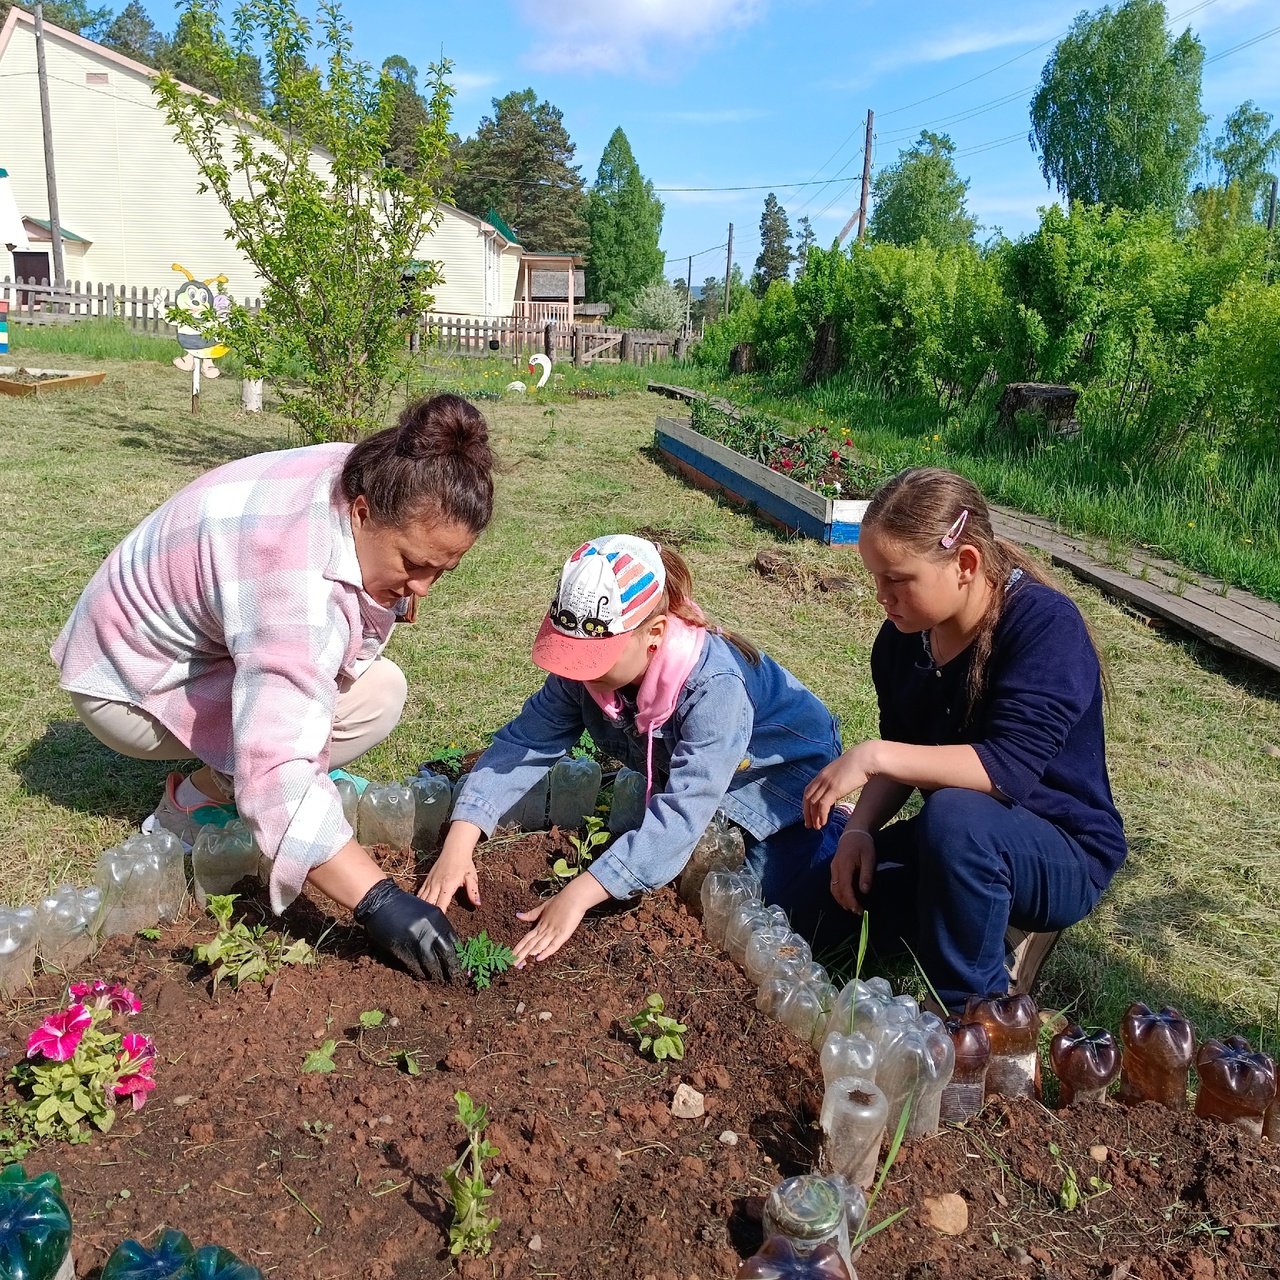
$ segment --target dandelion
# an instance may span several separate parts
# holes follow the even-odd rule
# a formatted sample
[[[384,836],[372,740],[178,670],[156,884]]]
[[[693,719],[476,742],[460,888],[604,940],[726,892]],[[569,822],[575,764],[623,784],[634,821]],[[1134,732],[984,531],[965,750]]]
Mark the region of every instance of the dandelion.
[[[1187,521],[1187,528],[1195,528],[1195,522],[1193,521]]]
[[[48,1016],[38,1029],[32,1032],[28,1040],[26,1056],[30,1058],[40,1054],[52,1061],[65,1062],[72,1058],[85,1032],[92,1023],[92,1014],[81,1004],[73,1004],[68,1009]]]
[[[1248,544],[1252,544],[1254,540],[1251,538],[1244,538],[1243,541]]]
[[[934,434],[932,438],[935,442],[940,441],[940,434]]]

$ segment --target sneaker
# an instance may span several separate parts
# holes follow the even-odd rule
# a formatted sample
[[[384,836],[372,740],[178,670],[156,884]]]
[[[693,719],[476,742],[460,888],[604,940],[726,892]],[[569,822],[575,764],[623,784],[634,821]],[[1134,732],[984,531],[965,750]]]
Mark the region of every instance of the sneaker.
[[[208,825],[222,827],[239,816],[235,804],[219,804],[210,800],[188,808],[177,801],[177,789],[185,779],[181,773],[173,772],[168,776],[164,795],[154,812],[142,823],[142,830],[147,834],[161,827],[178,836],[186,852],[190,852],[201,827]]]
[[[1059,940],[1060,932],[1028,932],[1010,926],[1006,931],[1005,940],[1007,950],[1006,967],[1009,973],[1009,994],[1027,994],[1032,990],[1042,964]]]

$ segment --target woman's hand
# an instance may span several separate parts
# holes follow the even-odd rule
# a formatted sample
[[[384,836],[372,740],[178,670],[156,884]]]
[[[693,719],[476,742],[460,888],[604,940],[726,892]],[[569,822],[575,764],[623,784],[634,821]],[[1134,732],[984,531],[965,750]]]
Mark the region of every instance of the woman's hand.
[[[831,866],[831,894],[839,905],[859,916],[864,910],[859,894],[865,897],[872,887],[876,865],[876,850],[873,836],[865,830],[846,829],[839,842]]]
[[[452,825],[439,858],[431,868],[418,892],[419,897],[446,912],[453,903],[458,889],[465,886],[468,899],[475,908],[481,905],[477,873],[473,853],[476,844],[483,833],[474,823],[458,822]]]
[[[880,742],[873,740],[861,743],[845,752],[819,772],[806,788],[803,797],[804,824],[811,829],[820,829],[825,826],[833,805],[847,795],[862,788],[879,770],[875,766],[875,754]]]
[[[537,923],[517,944],[514,950],[517,968],[521,968],[530,956],[539,962],[548,959],[572,936],[588,909],[608,899],[610,893],[588,872],[584,872],[552,898],[530,911],[516,914],[519,920]]]

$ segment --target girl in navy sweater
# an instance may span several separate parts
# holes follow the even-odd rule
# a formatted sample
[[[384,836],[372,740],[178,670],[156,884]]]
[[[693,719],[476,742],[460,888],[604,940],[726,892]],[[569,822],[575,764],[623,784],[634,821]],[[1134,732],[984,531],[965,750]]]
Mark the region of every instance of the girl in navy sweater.
[[[830,867],[830,895],[849,912],[869,911],[873,941],[881,952],[909,944],[945,1005],[956,1009],[972,994],[1027,990],[1059,931],[1088,915],[1127,854],[1121,819],[1113,803],[1105,759],[1103,719],[1104,673],[1095,642],[1079,610],[1021,550],[994,535],[986,502],[971,482],[939,468],[906,471],[877,491],[861,524],[859,548],[888,618],[872,647],[871,665],[880,711],[880,739],[857,744],[820,772],[804,793],[805,822],[819,828],[842,795],[860,791]],[[892,822],[917,788],[925,800],[913,817]]]

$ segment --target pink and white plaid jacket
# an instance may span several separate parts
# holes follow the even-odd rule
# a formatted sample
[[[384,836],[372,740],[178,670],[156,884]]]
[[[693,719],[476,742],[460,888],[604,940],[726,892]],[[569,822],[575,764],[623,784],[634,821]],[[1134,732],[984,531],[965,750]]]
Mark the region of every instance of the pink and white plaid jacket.
[[[66,690],[140,706],[167,727],[200,760],[235,777],[237,807],[273,864],[270,901],[278,913],[296,897],[309,871],[332,856],[353,836],[328,773],[329,744],[339,675],[355,677],[380,653],[391,635],[395,615],[365,594],[340,476],[350,445],[329,444],[258,455],[221,466],[184,488],[132,531],[93,576],[51,650]]]

